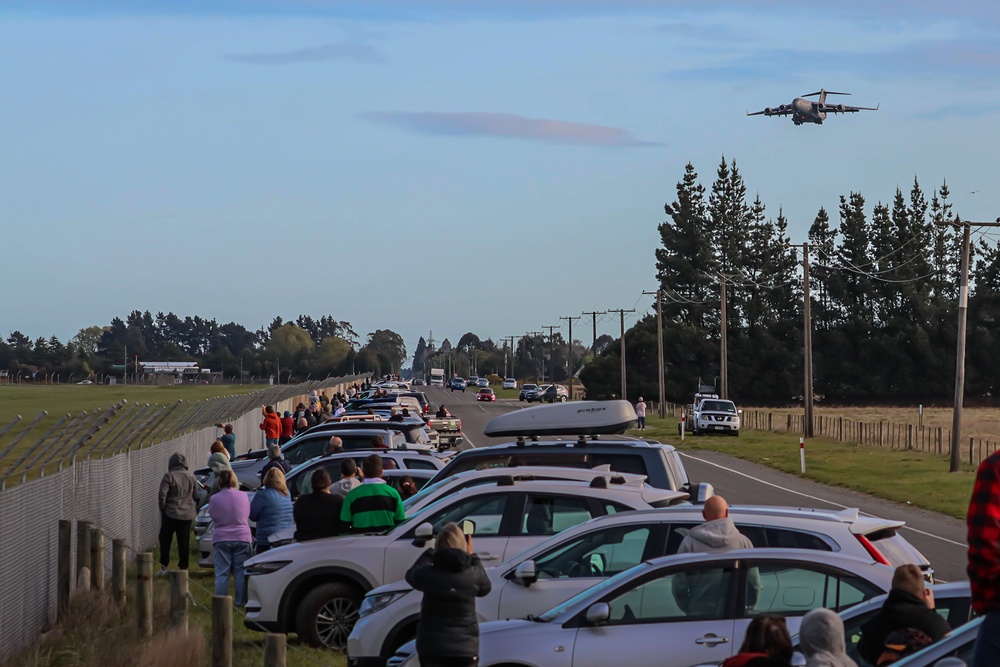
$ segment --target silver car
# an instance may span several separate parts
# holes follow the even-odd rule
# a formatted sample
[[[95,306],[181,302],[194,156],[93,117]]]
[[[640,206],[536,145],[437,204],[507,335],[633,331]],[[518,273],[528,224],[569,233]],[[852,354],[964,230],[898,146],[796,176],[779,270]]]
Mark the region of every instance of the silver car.
[[[790,632],[797,632],[803,614],[820,606],[840,611],[889,591],[894,568],[864,559],[836,553],[783,549],[749,549],[722,553],[674,555],[646,561],[600,583],[540,615],[524,620],[490,622],[481,625],[479,663],[483,667],[516,664],[528,667],[607,667],[610,663],[632,667],[681,667],[724,660],[736,652],[754,615],[773,614],[785,616]],[[388,662],[389,667],[419,665],[414,642],[407,643]]]

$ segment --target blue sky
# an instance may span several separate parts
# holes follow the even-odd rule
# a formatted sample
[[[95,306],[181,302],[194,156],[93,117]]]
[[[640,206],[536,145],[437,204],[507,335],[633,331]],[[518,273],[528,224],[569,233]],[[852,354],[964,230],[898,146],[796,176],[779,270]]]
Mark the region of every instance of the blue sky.
[[[994,81],[1000,64],[1000,7],[993,3],[908,1],[809,3],[768,0],[678,2],[647,0],[287,1],[167,2],[9,0],[0,5],[0,80],[7,94],[0,110],[0,215],[3,221],[5,284],[0,330],[67,339],[80,329],[136,309],[205,316],[258,328],[274,316],[327,315],[350,321],[361,334],[387,327],[403,335],[411,353],[419,335],[456,339],[468,330],[490,338],[520,334],[586,311],[650,306],[658,223],[688,160],[709,186],[722,155],[737,161],[752,195],[758,191],[772,216],[782,207],[799,242],[820,205],[835,212],[839,195],[861,190],[871,206],[918,179],[928,192],[947,178],[957,212],[965,219],[992,220],[1000,214],[1000,192],[995,188],[1000,94]],[[743,116],[822,88],[854,92],[845,102],[882,110],[797,128],[787,119]],[[598,333],[617,333],[617,317],[605,316]]]

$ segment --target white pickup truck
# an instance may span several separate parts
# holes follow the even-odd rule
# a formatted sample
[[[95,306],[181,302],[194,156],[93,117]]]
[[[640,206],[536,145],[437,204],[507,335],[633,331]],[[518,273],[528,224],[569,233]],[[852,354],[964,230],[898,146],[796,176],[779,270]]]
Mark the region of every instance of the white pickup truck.
[[[432,444],[442,451],[450,447],[459,445],[463,441],[462,428],[462,423],[460,419],[454,416],[450,416],[443,418],[432,416],[426,420],[428,425],[434,433],[431,437]]]
[[[690,419],[688,423],[689,430],[695,435],[715,433],[739,436],[741,424],[740,413],[732,401],[713,396],[709,397],[699,397],[692,406]]]

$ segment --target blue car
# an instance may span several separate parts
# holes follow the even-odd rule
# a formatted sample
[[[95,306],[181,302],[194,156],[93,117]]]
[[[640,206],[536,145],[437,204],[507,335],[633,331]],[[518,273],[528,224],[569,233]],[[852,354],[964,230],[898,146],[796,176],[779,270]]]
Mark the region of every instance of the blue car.
[[[452,392],[456,390],[460,390],[464,393],[466,386],[466,382],[463,378],[457,377],[450,380],[449,386]]]

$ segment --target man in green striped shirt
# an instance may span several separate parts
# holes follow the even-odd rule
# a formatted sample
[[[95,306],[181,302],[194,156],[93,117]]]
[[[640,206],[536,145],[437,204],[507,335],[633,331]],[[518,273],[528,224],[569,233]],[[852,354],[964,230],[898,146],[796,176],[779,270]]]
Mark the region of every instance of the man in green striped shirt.
[[[363,461],[364,482],[349,492],[344,501],[340,517],[344,527],[349,526],[352,533],[367,533],[387,531],[406,518],[402,501],[398,492],[381,478],[383,470],[381,457],[377,454],[372,454]]]

